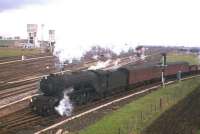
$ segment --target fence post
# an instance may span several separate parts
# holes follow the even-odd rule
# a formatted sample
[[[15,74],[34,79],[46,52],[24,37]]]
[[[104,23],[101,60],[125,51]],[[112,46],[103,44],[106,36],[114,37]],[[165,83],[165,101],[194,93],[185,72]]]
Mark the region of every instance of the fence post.
[[[135,130],[137,130],[137,115],[135,118]]]
[[[58,129],[55,134],[62,134],[63,133],[63,129]]]
[[[121,134],[121,130],[119,126],[118,133],[119,134]]]
[[[135,117],[132,117],[131,122],[131,129],[130,127],[131,131],[134,131],[135,127]]]
[[[131,129],[130,128],[131,121],[128,121],[127,126],[127,130],[128,134],[129,134]]]
[[[49,134],[53,134],[53,130],[51,129],[49,132]]]
[[[151,114],[153,111],[153,104],[150,105],[151,110]]]
[[[167,94],[166,98],[167,96],[167,105],[169,105],[169,96]]]
[[[160,110],[162,110],[163,105],[163,101],[161,97],[160,99]]]

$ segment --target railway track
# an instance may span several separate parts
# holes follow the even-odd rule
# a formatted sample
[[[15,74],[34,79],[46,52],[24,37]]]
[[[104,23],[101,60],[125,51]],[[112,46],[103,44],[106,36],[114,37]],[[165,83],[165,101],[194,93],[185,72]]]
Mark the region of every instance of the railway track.
[[[3,58],[0,58],[0,65],[7,64],[15,63],[18,62],[22,62],[22,61],[22,57],[18,56],[16,57],[9,57],[5,58],[7,57]],[[31,59],[31,61],[39,59],[50,58],[48,57],[53,57],[53,55],[47,55],[41,54],[39,55],[34,55],[26,56],[26,60],[25,58],[23,61],[30,61]]]
[[[16,88],[22,86],[27,85],[38,82],[39,78],[35,78],[33,79],[28,79],[19,81],[15,81],[4,83],[3,82],[0,86],[0,90],[1,88],[0,94],[11,90],[16,90],[12,88]]]
[[[0,133],[10,134],[14,134],[17,131],[23,131],[29,129],[32,133],[37,132],[37,134],[49,131],[50,130],[54,129],[70,121],[78,118],[88,114],[92,112],[96,111],[113,104],[130,98],[133,97],[150,92],[153,90],[155,90],[161,86],[160,82],[158,83],[141,87],[138,88],[127,92],[115,95],[99,101],[83,106],[77,110],[76,111],[71,117],[59,117],[56,115],[48,117],[43,117],[36,115],[35,114],[31,112],[29,108],[25,109],[13,114],[2,118],[0,120],[1,124]],[[176,81],[170,81],[166,84],[171,84],[175,82]],[[188,77],[190,78],[186,78],[186,79],[190,79],[193,77]],[[57,123],[54,125],[52,124]]]
[[[36,127],[42,128],[46,126],[48,125],[46,124],[51,124],[53,123],[55,118],[54,116],[50,117],[43,117],[33,114],[29,108],[25,109],[24,109],[18,112],[13,115],[11,115],[8,117],[4,117],[4,118],[0,120],[1,121],[0,132],[0,133],[5,134],[15,134],[15,133],[25,129],[28,130],[30,129],[33,133],[34,132],[34,129],[39,129]],[[33,130],[31,130],[32,128]],[[34,128],[35,127],[37,128]]]
[[[55,57],[51,56],[46,56],[48,57],[41,57],[32,59],[28,59],[24,61],[18,62],[9,62],[9,65],[6,61],[7,64],[0,63],[0,74],[1,78],[0,79],[0,83],[6,83],[10,81],[15,81],[19,79],[22,79],[33,76],[32,77],[44,74],[48,74],[56,71],[56,67],[55,65],[58,61],[59,60]]]
[[[14,113],[6,117],[1,118],[0,121],[2,125],[1,130],[0,128],[0,133],[7,134],[13,134],[17,131],[23,131],[29,129],[31,130],[31,133],[37,132],[44,129],[49,126],[53,125],[53,124],[61,122],[65,122],[65,120],[69,120],[69,121],[75,117],[80,117],[80,115],[82,116],[89,111],[94,109],[96,106],[101,107],[101,105],[103,105],[121,97],[131,93],[131,92],[132,91],[128,92],[112,96],[102,100],[100,100],[96,102],[88,104],[84,106],[79,107],[74,113],[72,117],[60,117],[56,115],[55,116],[45,117],[38,116],[31,112],[29,108],[25,109],[22,110],[16,113]],[[38,127],[34,127],[35,126],[39,126]],[[33,127],[29,127],[32,126],[34,126]]]
[[[30,128],[34,130],[31,131],[36,131],[43,128],[53,124],[53,123],[61,121],[65,119],[66,118],[59,118],[52,116],[54,117],[43,118],[34,114],[30,112],[30,109],[25,109],[25,111],[22,110],[22,111],[17,112],[17,116],[15,112],[13,115],[3,118],[0,119],[1,124],[2,126],[0,130],[0,132],[7,133],[11,133],[15,132],[19,130],[23,130],[23,129],[28,127],[29,126],[41,126],[43,127],[35,128]],[[41,75],[43,76],[37,76],[26,80],[19,80],[5,83],[2,87],[4,86],[4,89],[11,87],[8,89],[2,92],[0,92],[0,99],[10,98],[10,97],[30,91],[38,89],[37,88],[36,80],[37,81],[45,75]],[[104,104],[106,100],[107,101],[110,101],[115,98],[120,97],[118,96],[111,96],[114,98],[106,98],[105,101],[102,101],[97,102],[99,103],[90,104],[90,106],[87,105],[81,108],[85,109],[89,109],[98,105]],[[87,70],[87,66],[82,66],[84,67],[75,68],[77,69],[72,71],[83,70]],[[62,72],[56,72],[55,74],[61,73],[65,72],[65,71],[60,71]],[[19,86],[21,87],[13,88],[14,84],[15,86]],[[66,71],[67,72],[72,70],[66,70]],[[80,113],[80,111],[77,111],[77,113]],[[27,114],[26,111],[29,111]],[[126,58],[125,61],[127,60]]]
[[[38,82],[33,82],[35,83],[25,84],[24,85],[13,88],[10,88],[6,90],[4,90],[1,92],[0,93],[0,99],[8,98],[9,97],[19,94],[30,91],[35,90],[39,89],[38,88]]]
[[[38,90],[39,84],[39,80],[38,78],[36,79],[32,79],[18,82],[8,83],[1,84],[0,87],[1,91],[0,89],[0,107],[4,107],[4,106],[14,102],[27,96],[35,94]]]

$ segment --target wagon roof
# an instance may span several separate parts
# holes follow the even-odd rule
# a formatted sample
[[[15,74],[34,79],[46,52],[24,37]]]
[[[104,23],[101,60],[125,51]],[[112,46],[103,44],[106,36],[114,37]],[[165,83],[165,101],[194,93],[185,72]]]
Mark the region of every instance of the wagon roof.
[[[168,65],[180,64],[178,65],[182,64],[189,65],[189,63],[184,61],[180,61],[176,62],[167,62],[167,66]]]
[[[159,63],[155,64],[157,63],[147,63],[149,64],[135,65],[127,65],[120,68],[120,69],[133,70],[137,70],[149,68],[155,68],[155,67],[159,68],[161,64]],[[182,61],[178,62],[167,62],[167,65],[190,65],[186,62],[180,62]]]
[[[152,68],[158,66],[158,64],[157,64],[147,63],[149,64],[135,65],[127,65],[120,68],[121,69],[134,70],[136,70],[148,68]]]

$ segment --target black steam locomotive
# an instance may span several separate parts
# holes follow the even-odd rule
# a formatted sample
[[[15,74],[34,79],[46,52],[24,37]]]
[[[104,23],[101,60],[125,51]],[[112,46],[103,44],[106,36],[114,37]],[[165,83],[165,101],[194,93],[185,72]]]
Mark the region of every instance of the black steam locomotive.
[[[162,68],[157,64],[151,64],[149,65],[141,65],[139,66],[129,65],[113,70],[106,71],[100,70],[92,70],[76,72],[71,74],[52,74],[48,76],[43,78],[40,83],[40,90],[43,94],[32,98],[30,105],[33,111],[38,114],[43,116],[47,116],[56,113],[54,108],[58,105],[66,93],[69,99],[74,107],[86,104],[86,103],[95,101],[106,97],[116,93],[131,89],[134,90],[134,87],[141,85],[148,84],[157,81],[161,81]],[[188,75],[192,73],[200,73],[200,66],[191,67],[188,63],[182,62],[177,62],[175,63],[170,63],[165,67],[164,74],[166,78],[171,78],[176,77],[178,71],[183,75]]]

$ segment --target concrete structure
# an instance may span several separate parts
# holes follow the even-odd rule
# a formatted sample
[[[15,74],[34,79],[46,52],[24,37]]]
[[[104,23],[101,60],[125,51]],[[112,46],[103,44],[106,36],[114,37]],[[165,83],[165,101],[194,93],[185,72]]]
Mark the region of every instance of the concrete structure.
[[[54,51],[55,43],[55,30],[49,30],[49,43],[50,51],[53,52]]]
[[[28,45],[27,43],[28,46],[39,47],[38,44],[37,39],[37,35],[38,25],[36,24],[27,24],[27,28],[28,38]]]
[[[136,49],[137,56],[143,59],[145,58],[145,47],[141,46],[138,46]]]

